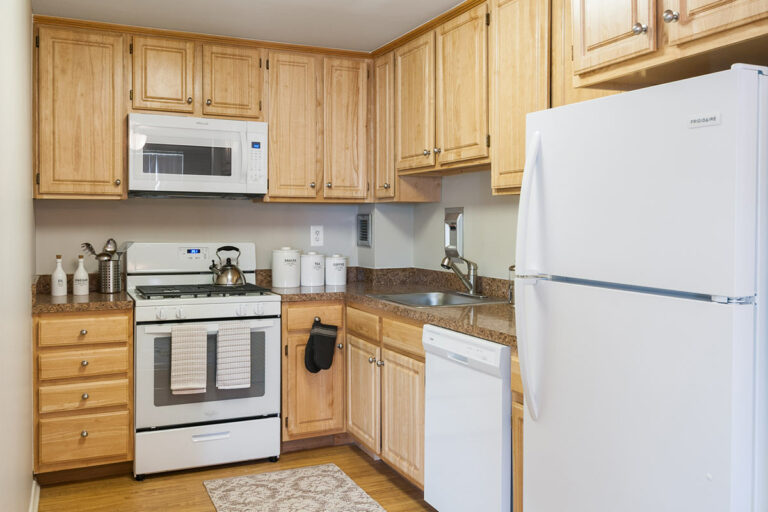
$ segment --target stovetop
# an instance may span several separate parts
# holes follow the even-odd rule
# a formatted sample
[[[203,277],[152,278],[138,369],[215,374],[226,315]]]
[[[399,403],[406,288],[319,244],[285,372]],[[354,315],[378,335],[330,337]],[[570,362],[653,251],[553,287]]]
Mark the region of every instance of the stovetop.
[[[189,298],[192,297],[219,297],[256,296],[270,294],[272,293],[267,289],[253,284],[247,283],[248,284],[230,286],[209,284],[158,285],[148,285],[136,286],[135,290],[145,299]]]

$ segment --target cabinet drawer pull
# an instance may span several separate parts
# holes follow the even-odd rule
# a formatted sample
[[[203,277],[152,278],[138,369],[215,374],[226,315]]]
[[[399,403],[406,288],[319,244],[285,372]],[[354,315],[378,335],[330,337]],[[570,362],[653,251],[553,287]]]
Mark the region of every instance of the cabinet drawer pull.
[[[81,366],[84,367],[88,366],[89,362],[86,360],[82,360],[81,362]]]
[[[388,183],[384,183],[383,186],[384,189],[388,189],[390,188],[390,184]]]
[[[88,437],[88,432],[85,430],[83,430],[80,435],[84,438]]]
[[[210,106],[212,104],[212,100],[211,99],[207,99],[206,101],[206,105]]]
[[[193,102],[193,98],[192,97],[188,97],[186,101],[189,105],[190,104]]]
[[[83,329],[80,331],[80,335],[83,336],[87,335],[88,332],[87,329]]]
[[[376,361],[377,360],[373,357],[369,357],[368,360],[369,363],[375,363]]]
[[[341,343],[340,342],[337,346],[337,348],[341,350],[342,348],[343,350],[343,344]]]
[[[311,187],[309,188],[314,188],[312,189],[316,188],[316,184],[315,182],[311,182],[309,186]]]
[[[436,154],[440,154],[441,152],[441,148],[437,148],[437,147],[433,149],[433,152]]]
[[[331,182],[327,182],[326,185],[327,188],[332,188],[332,184]]]
[[[638,22],[633,25],[631,29],[633,33],[633,34],[638,35],[645,33],[647,33],[648,29],[648,25],[644,24]]]
[[[663,21],[666,23],[678,22],[679,20],[679,12],[670,10],[671,9],[668,9],[663,12]]]
[[[382,360],[378,360],[380,361],[376,361],[376,365],[379,367],[385,366],[384,365],[384,361]]]
[[[429,156],[431,152],[427,149],[424,149],[423,151],[423,155],[425,156]]]
[[[89,398],[89,394],[86,392],[81,395],[81,397],[83,400],[87,400]]]
[[[114,182],[114,183],[116,186],[120,186],[121,185],[121,181],[120,179],[116,179]]]

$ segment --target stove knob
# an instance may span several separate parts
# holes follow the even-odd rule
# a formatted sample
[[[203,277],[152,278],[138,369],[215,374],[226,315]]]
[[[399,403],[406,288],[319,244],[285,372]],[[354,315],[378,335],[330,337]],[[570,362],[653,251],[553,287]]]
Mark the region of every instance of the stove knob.
[[[185,316],[183,308],[180,307],[176,309],[176,317],[177,319],[181,319],[185,318]]]
[[[256,303],[254,309],[254,313],[257,315],[263,315],[264,313],[264,305],[260,303]]]
[[[158,308],[156,309],[156,313],[155,315],[157,320],[162,320],[166,319],[166,315],[167,317],[165,310],[161,309],[162,308]]]
[[[248,314],[247,310],[247,306],[244,304],[240,304],[236,306],[236,315],[239,316],[244,316]]]

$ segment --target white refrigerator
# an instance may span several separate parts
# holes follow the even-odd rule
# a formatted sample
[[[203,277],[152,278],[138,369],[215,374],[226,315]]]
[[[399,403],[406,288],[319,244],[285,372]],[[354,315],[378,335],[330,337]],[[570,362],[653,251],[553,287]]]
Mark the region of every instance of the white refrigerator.
[[[768,68],[737,64],[727,71],[530,114],[527,118],[527,158],[521,197],[517,237],[515,294],[518,349],[525,392],[523,498],[525,512],[768,512],[768,319],[765,305],[768,285]]]

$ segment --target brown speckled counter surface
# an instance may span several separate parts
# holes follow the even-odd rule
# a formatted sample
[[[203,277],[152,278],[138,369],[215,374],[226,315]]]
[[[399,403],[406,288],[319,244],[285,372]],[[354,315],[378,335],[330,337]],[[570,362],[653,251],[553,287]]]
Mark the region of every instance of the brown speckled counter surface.
[[[32,314],[100,311],[113,310],[133,310],[133,301],[127,293],[123,292],[112,294],[102,294],[93,290],[93,284],[91,292],[86,296],[75,296],[71,295],[56,297],[50,295],[50,284],[44,280],[38,283],[39,275],[33,279],[32,288]],[[91,278],[91,282],[95,283],[95,279]]]

